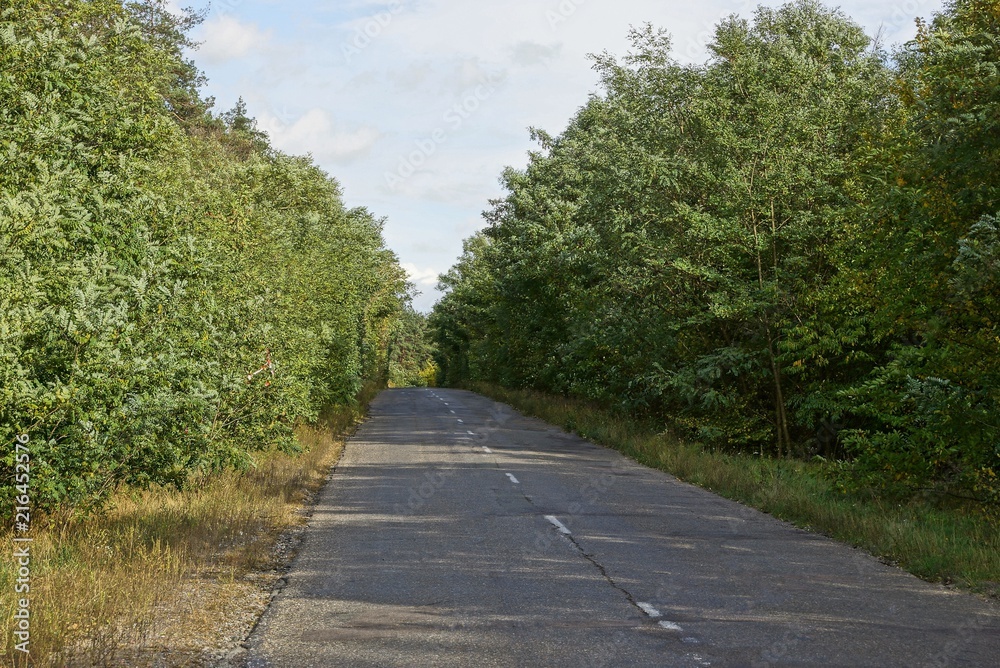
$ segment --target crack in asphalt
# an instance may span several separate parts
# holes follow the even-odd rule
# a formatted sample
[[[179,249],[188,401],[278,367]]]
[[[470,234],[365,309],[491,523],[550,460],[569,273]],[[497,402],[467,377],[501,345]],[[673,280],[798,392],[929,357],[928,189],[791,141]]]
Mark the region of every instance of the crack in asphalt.
[[[352,666],[434,664],[463,667],[473,655],[484,665],[610,666],[623,665],[904,665],[959,663],[993,666],[1000,650],[997,613],[972,599],[917,581],[847,547],[805,532],[655,471],[646,470],[614,453],[552,430],[517,430],[528,418],[506,420],[489,400],[457,392],[446,397],[467,424],[459,424],[440,399],[429,403],[421,390],[394,390],[376,399],[371,418],[348,444],[333,483],[323,492],[294,566],[282,594],[276,596],[248,642],[244,658],[228,660],[232,666],[323,665]],[[453,473],[445,494],[433,494],[405,520],[396,517],[408,494],[428,482]],[[611,485],[619,475],[632,475],[628,485]],[[557,536],[568,539],[568,553],[555,544]],[[505,471],[521,480],[511,490]],[[686,551],[698,541],[701,553]]]
[[[614,580],[603,565],[591,554],[585,551],[573,535],[563,535],[576,549],[582,556],[594,566],[609,585],[623,594],[630,604],[642,613],[644,618],[648,618],[649,614],[641,607],[633,594]]]
[[[567,540],[583,558],[590,562],[608,584],[623,595],[629,603],[641,613],[643,617],[651,619],[648,613],[642,608],[634,595],[624,587],[617,583],[607,570],[605,566],[598,561],[595,556],[587,552],[580,544],[572,534],[564,534],[560,532],[559,536]],[[541,511],[530,496],[525,492],[523,486],[519,486],[520,493],[530,506],[540,513]],[[501,471],[500,464],[494,456],[493,465],[496,470]]]

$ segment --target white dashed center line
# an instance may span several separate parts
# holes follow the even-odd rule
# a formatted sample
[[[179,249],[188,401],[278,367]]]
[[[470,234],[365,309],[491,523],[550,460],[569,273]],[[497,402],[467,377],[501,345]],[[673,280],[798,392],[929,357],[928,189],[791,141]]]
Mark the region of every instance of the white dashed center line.
[[[506,473],[507,477],[510,479],[513,484],[519,484],[518,480],[514,475],[510,473]]]
[[[650,617],[655,619],[662,616],[660,612],[654,607],[648,603],[638,602],[637,606],[641,609]]]
[[[455,411],[454,410],[450,410],[450,413],[455,414]]]
[[[553,515],[548,515],[543,517],[556,527],[559,532],[565,535],[571,535],[571,531]]]
[[[473,431],[467,431],[467,434],[471,435],[475,435]]]
[[[456,420],[460,423],[463,423],[463,420],[460,419]]]
[[[682,628],[678,625],[672,622],[666,621],[660,621],[659,626],[665,629],[675,631],[682,631]]]
[[[491,454],[492,454],[492,450],[486,446],[482,446],[482,448],[486,453]]]

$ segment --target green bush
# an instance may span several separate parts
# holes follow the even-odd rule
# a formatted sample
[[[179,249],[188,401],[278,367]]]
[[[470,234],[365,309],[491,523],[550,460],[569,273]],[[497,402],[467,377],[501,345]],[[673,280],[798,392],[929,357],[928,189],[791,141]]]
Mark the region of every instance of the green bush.
[[[117,484],[184,483],[191,471],[251,464],[253,451],[277,444],[291,446],[294,425],[315,419],[326,404],[351,402],[365,378],[385,377],[387,336],[406,299],[405,275],[382,241],[381,222],[365,210],[345,210],[337,183],[309,161],[275,152],[240,107],[214,118],[196,92],[197,72],[180,57],[183,33],[198,17],[175,18],[155,0],[139,3],[34,0],[15,4],[0,13],[0,439],[12,445],[17,434],[28,434],[32,450],[32,500],[40,508],[95,505]],[[4,484],[12,482],[13,448],[4,452]]]

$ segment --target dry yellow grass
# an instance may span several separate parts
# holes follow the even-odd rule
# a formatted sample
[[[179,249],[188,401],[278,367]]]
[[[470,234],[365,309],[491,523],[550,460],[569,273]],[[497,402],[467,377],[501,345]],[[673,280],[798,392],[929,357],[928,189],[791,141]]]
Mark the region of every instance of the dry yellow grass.
[[[185,489],[120,490],[105,513],[81,520],[36,522],[31,549],[31,624],[30,657],[13,649],[15,567],[9,557],[0,569],[0,628],[5,644],[5,664],[18,667],[109,666],[200,666],[241,642],[265,606],[281,560],[290,556],[288,550],[276,553],[276,541],[285,532],[306,521],[302,508],[321,485],[342,451],[343,437],[361,416],[357,409],[330,410],[319,427],[301,427],[296,434],[304,452],[296,456],[274,451],[262,454],[255,468],[245,472],[229,471],[196,479]],[[5,544],[13,546],[9,532]]]

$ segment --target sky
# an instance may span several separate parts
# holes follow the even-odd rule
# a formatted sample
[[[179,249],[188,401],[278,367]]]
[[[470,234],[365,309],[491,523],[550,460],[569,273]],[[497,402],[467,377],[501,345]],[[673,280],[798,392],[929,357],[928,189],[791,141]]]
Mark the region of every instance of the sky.
[[[524,168],[532,144],[528,130],[533,126],[558,135],[591,94],[600,93],[589,53],[626,54],[629,29],[649,22],[673,35],[674,57],[682,63],[704,63],[714,25],[732,13],[750,18],[758,4],[778,6],[782,1],[708,0],[510,0],[503,2],[460,0],[254,0],[171,0],[170,4],[207,8],[206,20],[192,35],[202,45],[190,55],[208,78],[205,94],[215,97],[217,113],[232,108],[241,96],[276,148],[292,154],[311,154],[317,164],[341,183],[347,206],[364,206],[386,220],[384,235],[420,292],[413,305],[426,313],[440,296],[435,289],[438,275],[448,270],[462,251],[462,241],[484,225],[482,214],[503,192],[498,178],[506,167]],[[881,30],[886,45],[900,44],[915,35],[915,17],[929,17],[941,8],[943,0],[847,0],[838,6],[873,35]]]

